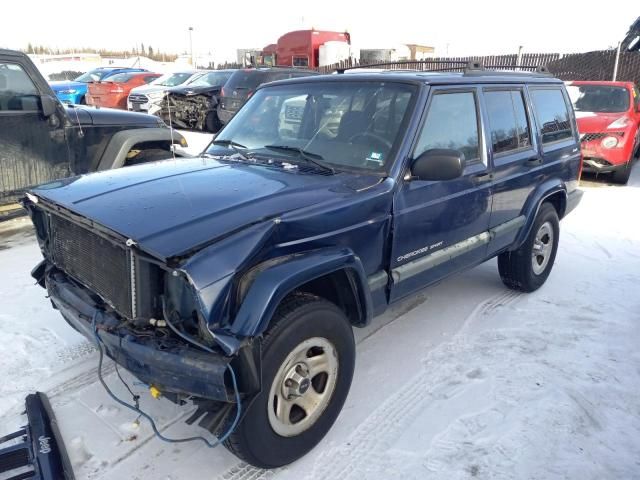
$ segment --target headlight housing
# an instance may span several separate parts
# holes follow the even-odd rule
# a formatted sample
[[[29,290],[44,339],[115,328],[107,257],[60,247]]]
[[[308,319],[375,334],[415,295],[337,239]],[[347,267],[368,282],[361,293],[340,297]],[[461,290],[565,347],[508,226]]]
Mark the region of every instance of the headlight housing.
[[[613,136],[607,136],[602,140],[601,144],[603,148],[607,148],[608,149],[616,147],[618,144],[618,138]]]
[[[623,129],[630,125],[631,124],[631,120],[626,116],[622,116],[610,124],[608,125],[607,129]]]

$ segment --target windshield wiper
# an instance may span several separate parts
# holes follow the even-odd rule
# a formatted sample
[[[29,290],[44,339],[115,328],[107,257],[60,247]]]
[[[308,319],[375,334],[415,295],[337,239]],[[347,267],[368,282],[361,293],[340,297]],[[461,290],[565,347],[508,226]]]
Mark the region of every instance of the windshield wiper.
[[[244,145],[234,141],[230,140],[220,139],[222,140],[213,140],[213,145],[221,145],[230,147],[245,160],[250,160],[240,149],[245,149],[249,148]]]
[[[318,154],[304,150],[303,148],[291,146],[283,145],[265,145],[264,148],[289,152],[293,152],[297,153],[299,157],[307,162],[312,164],[316,166],[325,171],[328,171],[334,174],[336,173],[335,169],[323,162],[323,157]]]

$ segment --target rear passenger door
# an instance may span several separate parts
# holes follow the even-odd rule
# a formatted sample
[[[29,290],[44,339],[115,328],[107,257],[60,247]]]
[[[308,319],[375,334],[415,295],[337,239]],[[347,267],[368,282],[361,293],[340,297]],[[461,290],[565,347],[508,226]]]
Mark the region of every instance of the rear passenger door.
[[[561,84],[523,87],[484,87],[483,94],[488,128],[492,146],[491,151],[494,169],[493,190],[493,204],[490,223],[496,234],[489,246],[489,254],[497,253],[512,244],[526,219],[525,212],[538,198],[533,191],[547,180],[577,178],[580,154],[576,139],[570,112],[570,107]]]
[[[456,149],[464,154],[465,168],[462,177],[447,181],[426,181],[410,178],[408,172],[394,200],[394,212],[391,269],[393,278],[391,301],[401,298],[460,269],[479,263],[485,258],[490,209],[490,178],[482,132],[478,88],[472,87],[450,89],[433,87],[412,157],[416,158],[427,150],[441,148]]]
[[[496,233],[488,247],[490,255],[512,244],[520,228],[524,223],[523,208],[535,186],[542,177],[543,160],[538,151],[535,137],[532,133],[532,112],[527,109],[525,85],[507,85],[503,86],[486,86],[482,88],[482,93],[490,156],[493,167],[493,202],[490,223],[490,228],[497,228]]]

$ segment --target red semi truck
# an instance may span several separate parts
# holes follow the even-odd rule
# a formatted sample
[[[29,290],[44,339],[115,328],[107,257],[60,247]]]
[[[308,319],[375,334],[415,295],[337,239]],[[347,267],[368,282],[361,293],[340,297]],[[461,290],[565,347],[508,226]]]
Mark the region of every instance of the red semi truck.
[[[265,47],[262,52],[262,62],[266,65],[312,68],[321,66],[321,48],[324,48],[328,59],[327,63],[332,63],[348,56],[351,41],[349,32],[343,32],[321,31],[313,29],[288,32],[280,37],[276,44],[271,44]]]

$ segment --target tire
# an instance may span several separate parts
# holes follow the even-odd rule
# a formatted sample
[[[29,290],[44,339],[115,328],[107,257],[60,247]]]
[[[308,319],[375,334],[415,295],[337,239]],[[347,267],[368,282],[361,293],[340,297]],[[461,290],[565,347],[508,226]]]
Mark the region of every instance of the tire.
[[[206,131],[212,133],[216,133],[222,128],[222,124],[219,119],[216,112],[212,111],[207,114],[205,121],[205,125]]]
[[[631,158],[626,164],[624,168],[617,170],[612,173],[612,181],[617,184],[623,185],[627,184],[630,177],[631,172],[633,163],[633,158]]]
[[[355,344],[351,325],[343,312],[332,303],[311,294],[294,294],[286,299],[277,310],[268,331],[264,334],[262,348],[262,391],[250,405],[241,421],[225,443],[227,449],[246,462],[260,468],[276,468],[293,462],[311,450],[327,433],[337,418],[345,401],[352,381],[355,359]],[[313,364],[308,358],[316,358],[316,372],[326,363],[328,373],[312,374]],[[308,409],[311,415],[297,406],[287,407],[296,403],[313,405]],[[285,392],[296,392],[291,401],[280,399]],[[308,375],[299,375],[302,369],[307,368]],[[278,416],[277,410],[290,413]],[[302,352],[303,362],[296,352]],[[291,425],[281,421],[284,417]]]
[[[550,203],[544,202],[540,209],[529,234],[525,241],[517,250],[503,253],[498,256],[498,267],[501,278],[504,284],[511,289],[526,292],[533,292],[542,286],[551,272],[556,256],[560,232],[558,215],[554,207]],[[534,244],[539,253],[534,256]]]
[[[134,157],[128,158],[125,163],[125,166],[130,166],[139,164],[168,159],[172,158],[172,152],[159,148],[149,148],[139,151]]]

